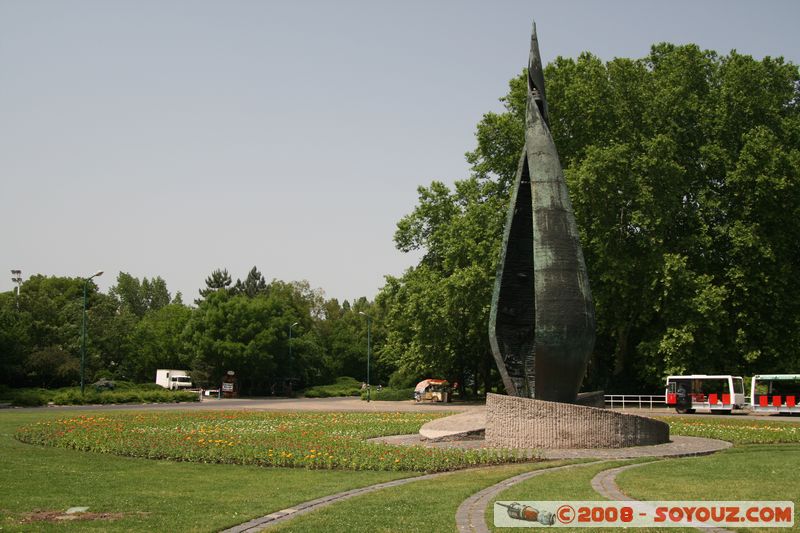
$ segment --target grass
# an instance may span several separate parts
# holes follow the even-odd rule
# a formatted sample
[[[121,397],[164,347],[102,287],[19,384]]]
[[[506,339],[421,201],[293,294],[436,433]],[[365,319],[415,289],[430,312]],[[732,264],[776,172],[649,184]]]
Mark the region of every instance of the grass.
[[[797,481],[800,470],[800,445],[753,445],[736,447],[709,456],[668,460],[621,473],[616,481],[625,494],[641,500],[767,500],[794,501],[796,514],[800,507],[800,486]],[[781,531],[770,528],[762,531]],[[796,528],[799,520],[795,518]]]
[[[765,421],[749,419],[717,418],[667,417],[662,417],[658,419],[670,424],[670,434],[711,438],[723,440],[737,444],[800,443],[800,423],[792,422]]]
[[[557,466],[576,461],[554,461],[522,465],[508,465],[449,473],[433,479],[382,490],[338,503],[315,512],[300,516],[269,531],[299,533],[324,531],[332,533],[371,532],[424,531],[436,532],[455,531],[455,514],[457,509],[466,498],[486,487],[518,474],[532,470]]]
[[[51,420],[65,412],[0,410],[0,529],[4,531],[106,531],[110,532],[155,531],[195,532],[220,530],[301,502],[345,490],[409,476],[409,472],[389,472],[297,469],[159,461],[83,452],[59,448],[32,446],[13,439],[12,435],[18,426]],[[88,506],[90,512],[121,513],[117,520],[24,523],[26,516],[37,511],[63,511],[72,506]],[[82,411],[86,416],[101,414]]]
[[[606,500],[591,488],[591,479],[602,471],[627,464],[651,461],[653,459],[637,459],[616,461],[591,464],[581,467],[541,475],[519,483],[502,492],[487,506],[486,521],[491,531],[504,532],[509,528],[494,528],[494,501],[518,501],[585,500]],[[581,528],[576,531],[619,531],[614,528]],[[632,531],[645,533],[663,531],[663,529],[649,528],[636,528]],[[670,528],[671,533],[694,531],[694,529]],[[662,487],[661,480],[654,479],[650,481]]]
[[[657,480],[669,479],[669,485],[680,487],[681,499],[726,499],[731,500],[752,499],[793,499],[800,507],[800,487],[797,483],[797,476],[800,472],[800,445],[754,445],[734,448],[709,456],[675,459],[661,462],[624,472],[618,476],[618,483],[625,492],[638,499],[658,500],[665,498],[665,486]]]
[[[28,425],[17,430],[15,437],[27,443],[128,456],[196,462],[298,467],[317,469],[443,471],[473,466],[525,461],[524,455],[504,451],[476,449],[466,450],[368,443],[365,439],[379,436],[416,433],[423,423],[442,415],[423,413],[321,413],[230,411],[160,411],[156,413],[105,413],[101,415],[82,414]]]
[[[408,472],[328,470],[192,463],[152,460],[82,452],[62,448],[29,446],[11,438],[18,426],[52,422],[58,418],[117,417],[106,412],[79,412],[80,416],[61,410],[55,412],[46,410],[16,411],[0,411],[0,530],[5,531],[215,531],[327,494],[414,475]],[[617,480],[623,491],[638,499],[665,500],[665,489],[675,491],[670,499],[791,500],[800,508],[800,490],[796,482],[800,457],[800,446],[794,444],[740,445],[709,457],[664,460],[622,473]],[[473,469],[447,473],[435,479],[384,490],[349,500],[295,519],[282,526],[279,531],[454,531],[456,507],[476,491],[522,472],[559,465],[565,462],[540,462]],[[589,481],[600,470],[631,461],[622,461],[545,474],[502,492],[499,500],[602,499],[591,490]],[[37,511],[61,511],[76,505],[88,506],[91,512],[119,513],[112,520],[25,523],[26,517]],[[735,421],[744,425],[742,432],[727,427],[731,420],[708,419],[702,426],[728,431],[727,438],[740,440],[787,434],[774,430],[775,422]],[[148,416],[145,410],[127,416]]]

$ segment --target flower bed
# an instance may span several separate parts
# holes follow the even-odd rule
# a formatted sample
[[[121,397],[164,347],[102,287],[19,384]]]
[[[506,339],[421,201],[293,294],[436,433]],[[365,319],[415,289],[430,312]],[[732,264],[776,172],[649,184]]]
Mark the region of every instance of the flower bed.
[[[723,440],[738,444],[791,443],[800,442],[800,423],[767,421],[744,419],[738,420],[734,418],[729,419],[709,418],[661,417],[660,420],[670,424],[670,434],[711,438]]]
[[[87,416],[77,416],[39,423],[19,428],[15,434],[16,439],[26,443],[137,457],[183,461],[324,469],[442,471],[474,466],[527,460],[523,456],[509,451],[430,448],[419,446],[400,446],[364,442],[369,438],[389,435],[417,433],[422,424],[437,417],[429,414],[409,413],[275,413],[226,411],[222,412],[187,412],[129,413]]]

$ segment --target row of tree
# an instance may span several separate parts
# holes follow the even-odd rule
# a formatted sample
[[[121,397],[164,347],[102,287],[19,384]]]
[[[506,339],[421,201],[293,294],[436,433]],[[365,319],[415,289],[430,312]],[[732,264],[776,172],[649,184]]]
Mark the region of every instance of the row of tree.
[[[559,58],[545,68],[552,131],[569,186],[596,305],[597,340],[584,388],[647,393],[659,389],[666,374],[796,372],[800,370],[800,123],[800,71],[780,58],[758,60],[734,51],[724,56],[690,45],[659,44],[645,58],[602,61],[587,52],[576,59]],[[377,379],[405,386],[422,377],[445,377],[478,390],[500,385],[489,349],[487,322],[508,197],[522,149],[526,99],[526,72],[511,80],[502,113],[487,113],[476,127],[477,147],[467,155],[472,175],[449,186],[437,181],[419,189],[418,205],[399,222],[394,242],[401,251],[422,251],[420,263],[398,277],[390,277],[374,301],[336,302],[304,283],[267,282],[255,267],[242,282],[221,269],[209,276],[194,309],[171,297],[162,278],[139,280],[122,272],[108,295],[91,286],[89,365],[92,374],[150,381],[157,367],[191,367],[202,381],[217,382],[224,371],[236,370],[248,392],[267,392],[275,381],[295,376],[304,384],[322,383],[344,374],[363,380],[366,363],[364,311],[372,317]],[[18,312],[11,293],[0,294],[0,371],[5,382],[52,386],[76,381],[83,280],[36,276],[23,283]],[[295,323],[290,359],[288,329]]]
[[[161,277],[139,279],[121,271],[107,295],[99,291],[92,281],[88,282],[87,307],[89,334],[87,338],[86,375],[89,382],[102,377],[140,382],[154,381],[157,368],[191,369],[196,382],[207,385],[216,385],[227,371],[235,371],[245,394],[282,393],[289,380],[296,386],[324,383],[344,374],[363,380],[366,370],[366,322],[359,312],[373,314],[372,304],[362,297],[353,303],[324,299],[321,291],[311,289],[307,282],[286,283],[275,279],[268,284],[255,266],[243,281],[232,282],[227,270],[216,270],[208,277],[194,308],[183,304],[180,292],[173,299]],[[76,384],[80,378],[81,337],[84,279],[35,275],[22,284],[18,299],[13,292],[0,294],[0,383],[12,386],[56,387]],[[289,341],[290,327],[292,336],[290,357]]]

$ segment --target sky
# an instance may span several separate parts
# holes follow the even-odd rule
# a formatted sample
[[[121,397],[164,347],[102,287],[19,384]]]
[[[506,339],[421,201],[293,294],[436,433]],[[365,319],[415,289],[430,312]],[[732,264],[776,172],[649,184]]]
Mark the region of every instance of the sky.
[[[470,174],[463,154],[475,148],[474,129],[485,112],[503,110],[498,100],[527,62],[531,23],[535,18],[543,63],[589,51],[603,59],[645,56],[654,42],[693,43],[724,54],[733,49],[755,57],[780,56],[800,64],[800,1],[748,1],[486,1],[134,0],[0,0],[0,269],[0,291],[12,290],[11,269],[22,269],[24,279],[35,274],[82,277],[104,269],[96,284],[105,292],[121,270],[140,278],[162,276],[171,292],[182,291],[184,302],[191,302],[212,270],[225,267],[236,280],[256,265],[267,279],[304,280],[341,300],[375,296],[388,275],[398,276],[420,256],[398,252],[392,241],[397,222],[416,206],[417,188],[437,179],[449,184]]]

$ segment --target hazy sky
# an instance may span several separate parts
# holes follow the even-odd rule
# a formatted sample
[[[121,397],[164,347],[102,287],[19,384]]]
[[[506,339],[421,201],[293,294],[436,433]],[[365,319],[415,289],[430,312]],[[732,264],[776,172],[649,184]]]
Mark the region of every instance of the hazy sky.
[[[141,278],[162,275],[172,292],[180,290],[190,303],[212,269],[227,268],[235,280],[256,264],[267,279],[306,280],[335,298],[374,297],[386,274],[398,275],[417,260],[395,250],[392,239],[396,222],[415,207],[417,187],[437,178],[449,183],[469,173],[463,154],[474,147],[474,128],[484,112],[501,109],[498,99],[527,62],[531,19],[536,19],[543,62],[588,50],[607,60],[617,56],[643,57],[654,42],[696,43],[724,54],[734,48],[758,58],[772,54],[800,63],[800,2],[792,1],[412,1],[345,1],[0,0],[0,269],[0,290],[12,289],[10,269],[21,268],[25,278],[33,274],[86,276],[101,268],[107,273],[96,281],[106,291],[121,270]]]

